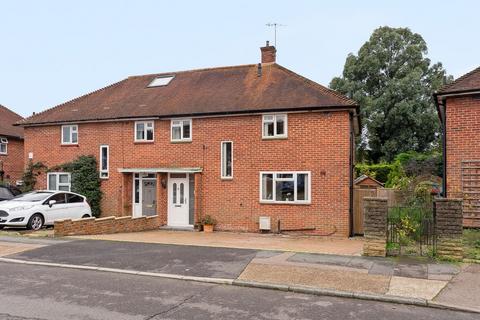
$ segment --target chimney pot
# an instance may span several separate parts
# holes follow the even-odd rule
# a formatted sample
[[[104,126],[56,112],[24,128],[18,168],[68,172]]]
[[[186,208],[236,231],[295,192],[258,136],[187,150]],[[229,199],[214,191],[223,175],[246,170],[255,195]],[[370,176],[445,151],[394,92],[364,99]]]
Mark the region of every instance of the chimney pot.
[[[276,61],[276,50],[275,46],[273,46],[269,45],[269,41],[266,41],[266,45],[265,47],[261,47],[261,62],[264,63],[275,63]]]

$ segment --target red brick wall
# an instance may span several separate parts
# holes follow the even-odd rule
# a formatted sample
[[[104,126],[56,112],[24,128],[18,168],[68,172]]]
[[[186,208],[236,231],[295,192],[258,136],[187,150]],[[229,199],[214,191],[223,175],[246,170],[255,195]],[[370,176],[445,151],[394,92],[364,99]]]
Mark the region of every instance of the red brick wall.
[[[35,161],[42,161],[48,166],[56,165],[73,159],[82,154],[92,154],[98,157],[100,144],[110,144],[110,178],[101,182],[104,193],[103,216],[117,215],[121,212],[132,214],[126,202],[131,201],[131,190],[122,191],[122,180],[128,180],[128,189],[132,182],[117,172],[117,168],[170,167],[203,167],[203,173],[196,176],[196,195],[197,221],[200,214],[210,214],[218,220],[217,230],[258,231],[258,216],[271,215],[274,226],[280,218],[283,229],[316,228],[317,233],[347,236],[349,232],[349,113],[345,111],[324,113],[294,113],[288,115],[288,139],[278,140],[262,140],[261,133],[262,119],[261,115],[193,119],[192,130],[193,141],[189,143],[170,143],[170,120],[155,120],[155,143],[134,143],[134,122],[79,124],[79,146],[60,146],[60,126],[31,127],[25,129],[26,153],[33,152]],[[275,171],[311,171],[312,203],[308,205],[259,204],[259,171]],[[234,153],[233,180],[220,180],[220,141],[232,140]],[[158,213],[166,222],[166,192],[158,201]],[[46,188],[46,177],[40,175],[38,188]]]
[[[462,160],[480,160],[480,98],[465,97],[447,98],[446,116],[447,126],[447,189],[448,197],[463,198],[461,175],[461,170]],[[480,220],[464,219],[464,225],[469,226],[475,224],[480,227]]]
[[[23,174],[24,164],[24,145],[23,140],[8,138],[7,155],[0,155],[0,162],[3,162],[3,169],[5,172],[5,179],[13,184],[18,180],[21,180]]]

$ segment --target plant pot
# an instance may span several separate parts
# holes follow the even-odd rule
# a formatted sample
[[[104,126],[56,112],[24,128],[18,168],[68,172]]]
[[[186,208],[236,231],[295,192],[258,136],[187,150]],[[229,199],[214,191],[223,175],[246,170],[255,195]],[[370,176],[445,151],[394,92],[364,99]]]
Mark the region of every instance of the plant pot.
[[[212,233],[214,231],[214,227],[215,226],[206,224],[204,225],[203,226],[203,231],[206,233]]]

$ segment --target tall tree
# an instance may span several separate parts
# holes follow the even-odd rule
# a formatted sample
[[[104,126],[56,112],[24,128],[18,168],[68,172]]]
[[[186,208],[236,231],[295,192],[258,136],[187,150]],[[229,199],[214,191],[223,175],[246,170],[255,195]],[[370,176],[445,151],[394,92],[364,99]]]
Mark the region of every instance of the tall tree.
[[[376,162],[383,160],[390,161],[399,153],[409,151],[423,152],[431,148],[436,142],[439,131],[439,123],[432,97],[433,92],[440,88],[445,82],[450,80],[451,76],[447,77],[441,63],[431,65],[431,61],[426,56],[428,51],[426,43],[420,35],[407,28],[380,27],[374,31],[370,38],[360,49],[357,55],[349,54],[346,60],[342,76],[334,78],[330,84],[331,88],[344,94],[357,101],[361,108],[361,119],[363,124],[361,141],[358,145],[360,154],[366,154],[371,161]]]

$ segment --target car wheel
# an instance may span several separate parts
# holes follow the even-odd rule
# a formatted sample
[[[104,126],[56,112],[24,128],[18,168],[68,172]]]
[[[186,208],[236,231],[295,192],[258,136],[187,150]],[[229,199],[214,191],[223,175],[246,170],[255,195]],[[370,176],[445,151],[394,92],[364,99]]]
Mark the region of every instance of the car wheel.
[[[1,225],[3,226],[0,226],[0,230],[4,229],[5,226]]]
[[[90,215],[86,214],[81,217],[83,218],[90,218]]]
[[[42,228],[44,222],[43,219],[42,215],[38,214],[35,214],[30,217],[30,218],[27,225],[27,228],[31,230],[38,230]]]

